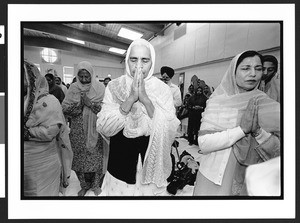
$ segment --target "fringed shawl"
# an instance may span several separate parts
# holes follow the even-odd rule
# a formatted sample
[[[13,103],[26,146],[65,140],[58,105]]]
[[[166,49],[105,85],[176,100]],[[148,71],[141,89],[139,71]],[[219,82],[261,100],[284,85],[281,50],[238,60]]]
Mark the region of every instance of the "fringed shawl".
[[[171,146],[175,137],[175,134],[180,123],[175,114],[175,108],[173,102],[172,95],[169,87],[157,78],[152,76],[154,68],[155,54],[153,46],[148,42],[142,39],[134,41],[129,47],[125,60],[126,66],[126,73],[120,77],[111,81],[106,90],[113,98],[111,101],[104,97],[104,104],[102,109],[98,116],[98,123],[99,131],[104,133],[103,128],[104,125],[111,126],[112,129],[115,123],[106,124],[104,123],[108,122],[107,117],[112,113],[122,116],[119,111],[119,106],[128,98],[133,80],[133,78],[130,74],[128,63],[130,52],[134,45],[141,45],[145,46],[150,50],[152,65],[146,78],[144,78],[145,84],[145,89],[148,96],[152,102],[155,108],[154,114],[152,119],[149,118],[145,107],[141,102],[136,102],[132,107],[129,113],[122,123],[124,126],[123,134],[127,137],[129,131],[136,130],[137,133],[142,131],[146,135],[151,135],[146,153],[145,160],[143,167],[142,183],[145,184],[153,183],[159,187],[167,185],[166,179],[171,173],[172,166],[170,154]]]

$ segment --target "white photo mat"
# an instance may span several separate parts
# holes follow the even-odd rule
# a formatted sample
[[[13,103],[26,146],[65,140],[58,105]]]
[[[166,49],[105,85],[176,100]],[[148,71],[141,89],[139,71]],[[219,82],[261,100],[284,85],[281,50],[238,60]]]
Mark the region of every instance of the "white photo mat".
[[[170,5],[166,4],[158,5],[93,5],[89,4],[85,5],[53,5],[8,4],[8,25],[7,30],[8,42],[8,145],[8,219],[15,219],[82,219],[107,218],[122,219],[126,218],[135,219],[189,219],[210,218],[214,219],[225,218],[295,218],[295,212],[295,87],[295,6],[291,4],[224,4]],[[21,53],[21,22],[42,21],[46,22],[77,21],[140,21],[164,20],[165,21],[226,21],[283,21],[283,53],[284,65],[283,69],[284,79],[284,181],[284,199],[280,200],[99,200],[21,200],[21,164],[20,107],[21,97],[20,87]]]

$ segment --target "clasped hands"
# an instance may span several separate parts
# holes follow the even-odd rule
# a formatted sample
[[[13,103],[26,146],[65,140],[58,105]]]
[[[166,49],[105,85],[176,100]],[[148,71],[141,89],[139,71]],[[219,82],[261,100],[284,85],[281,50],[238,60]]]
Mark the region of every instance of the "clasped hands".
[[[246,110],[241,119],[240,126],[244,133],[247,134],[251,133],[254,136],[258,135],[259,130],[260,132],[260,127],[258,121],[258,99],[254,97],[250,99],[246,108]]]
[[[129,97],[133,102],[139,101],[143,104],[145,105],[149,100],[145,90],[145,84],[143,74],[141,68],[137,68],[134,76],[132,86],[131,84],[131,89]]]
[[[83,103],[85,105],[90,108],[92,106],[92,102],[91,101],[87,96],[85,92],[84,92],[82,93],[81,94],[81,100]]]

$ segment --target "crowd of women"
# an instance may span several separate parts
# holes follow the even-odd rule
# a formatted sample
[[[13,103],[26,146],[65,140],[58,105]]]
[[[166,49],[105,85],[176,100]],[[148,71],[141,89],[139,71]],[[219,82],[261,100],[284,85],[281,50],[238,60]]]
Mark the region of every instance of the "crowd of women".
[[[34,64],[24,61],[24,196],[58,196],[60,189],[68,187],[70,178],[71,169],[75,172],[81,187],[78,196],[83,196],[91,189],[96,195],[111,196],[156,196],[166,189],[167,181],[172,169],[171,148],[180,122],[176,116],[172,95],[169,86],[153,76],[155,61],[155,50],[147,40],[139,39],[132,42],[127,51],[125,62],[125,74],[110,81],[106,87],[95,78],[92,64],[85,61],[78,64],[76,82],[72,83],[61,103],[54,95],[50,94],[50,86]],[[255,51],[246,51],[234,57],[220,84],[208,98],[202,94],[205,89],[199,88],[191,101],[193,109],[192,123],[197,125],[192,130],[190,142],[196,144],[202,156],[194,190],[194,196],[218,195],[247,195],[247,186],[245,182],[245,170],[249,166],[270,160],[280,155],[280,104],[259,89],[263,73],[263,57]],[[201,119],[197,114],[197,110],[203,110]],[[72,125],[67,125],[66,119],[70,121]],[[199,136],[196,129],[200,126]],[[109,150],[109,156],[105,155]]]

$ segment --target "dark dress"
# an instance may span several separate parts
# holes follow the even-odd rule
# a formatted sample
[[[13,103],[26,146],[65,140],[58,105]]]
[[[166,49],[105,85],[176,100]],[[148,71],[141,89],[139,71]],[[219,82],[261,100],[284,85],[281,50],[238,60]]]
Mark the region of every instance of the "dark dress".
[[[198,137],[198,132],[200,128],[201,120],[202,116],[202,112],[203,112],[206,106],[207,97],[204,94],[198,95],[195,94],[189,98],[188,102],[188,106],[187,106],[189,110],[188,117],[188,140],[190,144],[194,144],[198,145],[197,139]],[[200,106],[203,108],[201,109],[195,109],[194,106]]]
[[[136,184],[136,174],[139,154],[141,154],[142,163],[144,160],[146,151],[148,146],[149,140],[149,136],[142,136],[135,138],[126,138],[123,134],[123,129],[115,135],[110,138],[110,150],[108,164],[108,172],[116,178],[125,182],[128,184]]]
[[[86,189],[90,189],[95,190],[100,188],[101,179],[103,174],[102,172],[103,164],[103,140],[100,134],[99,134],[97,143],[93,151],[88,151],[86,148],[86,137],[84,133],[83,126],[83,106],[82,104],[78,106],[71,106],[64,110],[64,114],[71,118],[72,124],[71,130],[69,135],[74,155],[73,159],[72,168],[75,171],[80,183],[81,188]],[[101,107],[99,105],[99,109],[93,109],[96,111],[100,111]]]

